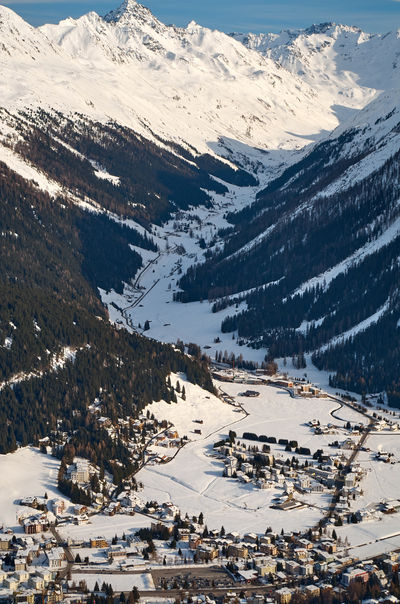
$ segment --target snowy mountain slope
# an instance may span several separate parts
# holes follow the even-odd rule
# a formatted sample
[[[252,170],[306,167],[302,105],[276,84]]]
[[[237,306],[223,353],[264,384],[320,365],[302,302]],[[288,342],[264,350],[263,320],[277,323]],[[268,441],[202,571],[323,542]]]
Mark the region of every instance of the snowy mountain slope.
[[[92,12],[77,20],[68,19],[57,25],[47,25],[37,29],[31,28],[9,9],[0,7],[0,58],[3,83],[2,104],[5,108],[46,107],[70,113],[75,111],[102,121],[113,119],[149,137],[156,133],[165,139],[183,142],[203,152],[220,149],[219,140],[223,138],[251,147],[261,147],[272,150],[300,148],[323,131],[332,129],[338,123],[334,113],[323,107],[311,87],[281,68],[272,60],[261,56],[223,33],[209,30],[191,22],[184,30],[163,25],[149,11],[132,0],[127,0],[120,8],[103,18]],[[277,152],[276,161],[281,162],[284,154]]]
[[[258,51],[262,55],[273,59],[319,91],[329,93],[333,102],[338,104],[337,111],[343,113],[345,109],[353,108],[358,109],[372,99],[375,92],[398,87],[400,72],[400,45],[399,32],[392,32],[384,35],[366,33],[358,28],[330,23],[313,26],[305,30],[287,30],[277,34],[231,34],[234,38],[239,40],[247,47]]]
[[[158,143],[162,139],[176,142],[193,151],[217,153],[259,172],[280,169],[298,158],[291,151],[303,149],[313,140],[319,140],[338,125],[346,128],[353,111],[363,108],[381,89],[389,89],[397,74],[396,57],[400,50],[397,34],[374,36],[343,26],[318,26],[304,32],[285,32],[279,36],[231,36],[204,28],[192,22],[185,28],[163,25],[150,11],[133,0],[125,0],[120,7],[103,17],[92,12],[78,19],[66,19],[58,24],[32,28],[8,8],[0,6],[0,62],[3,79],[2,106],[13,111],[39,108],[54,109],[68,115],[76,112],[103,123],[111,119]],[[379,78],[367,74],[375,71],[380,74]],[[372,52],[375,62],[369,72]],[[387,56],[393,57],[389,70]]]

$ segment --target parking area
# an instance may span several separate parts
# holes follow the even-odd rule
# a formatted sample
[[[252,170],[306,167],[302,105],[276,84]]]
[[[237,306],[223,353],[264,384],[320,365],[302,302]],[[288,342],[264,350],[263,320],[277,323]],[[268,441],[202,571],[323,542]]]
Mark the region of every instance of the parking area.
[[[151,572],[156,589],[199,589],[222,588],[228,588],[234,585],[234,581],[223,568],[215,567],[205,567],[189,569],[188,568],[182,569],[176,568],[155,570]]]

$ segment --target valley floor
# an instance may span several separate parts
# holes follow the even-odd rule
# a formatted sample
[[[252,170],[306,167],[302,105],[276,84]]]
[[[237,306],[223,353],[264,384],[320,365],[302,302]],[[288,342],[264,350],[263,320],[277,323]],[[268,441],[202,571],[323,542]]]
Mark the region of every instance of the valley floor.
[[[229,430],[235,431],[240,442],[244,431],[298,441],[300,447],[309,447],[312,453],[319,448],[326,447],[335,437],[325,435],[315,436],[306,423],[315,418],[323,425],[333,422],[341,427],[349,420],[353,421],[361,419],[357,413],[346,408],[342,411],[343,421],[334,420],[331,412],[339,407],[335,401],[324,399],[294,399],[284,390],[264,385],[256,385],[256,389],[261,395],[254,399],[237,396],[247,387],[242,384],[217,383],[218,387],[234,398],[239,407],[234,408],[218,401],[210,411],[200,398],[197,399],[197,408],[192,404],[189,412],[186,402],[181,401],[176,405],[168,405],[168,419],[180,426],[191,439],[193,430],[197,424],[192,422],[200,417],[204,422],[202,426],[203,437],[187,444],[170,463],[164,465],[146,466],[137,477],[144,483],[144,498],[161,501],[173,501],[185,513],[198,515],[202,511],[209,527],[218,528],[223,525],[226,530],[232,531],[264,533],[268,526],[279,532],[282,528],[286,530],[307,529],[317,524],[330,504],[331,497],[329,493],[315,494],[299,497],[307,503],[304,508],[287,512],[270,508],[274,498],[281,494],[275,489],[263,490],[256,488],[254,484],[244,484],[233,478],[222,477],[224,463],[214,454],[213,445],[222,438],[226,437]],[[166,417],[165,409],[157,403],[150,408],[157,418]],[[285,446],[271,446],[275,456],[286,459]],[[217,417],[220,427],[216,428]]]

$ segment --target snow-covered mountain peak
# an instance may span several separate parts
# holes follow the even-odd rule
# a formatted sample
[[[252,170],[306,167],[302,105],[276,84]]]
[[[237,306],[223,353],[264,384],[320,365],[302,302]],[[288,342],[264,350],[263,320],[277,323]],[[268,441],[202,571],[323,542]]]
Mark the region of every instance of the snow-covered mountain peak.
[[[198,31],[200,30],[198,29],[202,29],[204,28],[195,21],[196,20],[191,20],[188,24],[186,28],[186,30],[188,33],[192,33]]]
[[[333,23],[323,23],[304,30],[287,30],[277,34],[231,34],[248,47],[274,60],[309,84],[320,94],[329,95],[333,107],[336,106],[341,122],[348,109],[360,109],[373,99],[376,93],[393,88],[397,88],[400,80],[400,41],[397,32],[382,35],[366,33],[357,27]]]
[[[308,28],[304,30],[298,30],[296,35],[308,35],[308,36],[316,34],[337,35],[341,33],[362,33],[362,30],[358,27],[354,26],[350,26],[343,24],[338,24],[334,22],[325,22],[327,23],[314,24]]]
[[[109,23],[115,23],[122,26],[138,23],[147,23],[151,25],[160,25],[160,23],[148,8],[139,3],[134,0],[124,0],[118,8],[105,15],[104,20]]]

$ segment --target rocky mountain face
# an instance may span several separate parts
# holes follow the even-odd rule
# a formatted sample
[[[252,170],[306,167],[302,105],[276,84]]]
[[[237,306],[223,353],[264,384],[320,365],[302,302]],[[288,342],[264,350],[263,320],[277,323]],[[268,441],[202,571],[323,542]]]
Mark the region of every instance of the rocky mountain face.
[[[53,206],[70,208],[72,235],[61,230],[62,248],[70,241],[77,255],[69,261],[69,268],[82,286],[73,285],[74,296],[99,314],[97,287],[121,291],[142,265],[141,252],[158,248],[151,232],[176,212],[190,212],[201,204],[212,208],[215,195],[231,196],[232,186],[248,192],[248,202],[224,214],[225,227],[206,246],[204,260],[182,275],[176,303],[212,299],[214,312],[233,308],[220,323],[223,332],[231,332],[244,344],[264,348],[270,358],[310,353],[317,366],[331,371],[333,384],[361,392],[386,391],[392,404],[399,405],[400,302],[398,294],[400,249],[399,159],[400,153],[399,34],[371,35],[353,27],[325,23],[305,30],[265,35],[226,34],[191,23],[184,29],[164,25],[146,8],[132,0],[127,1],[103,18],[95,13],[34,29],[6,7],[0,7],[0,69],[2,76],[0,119],[0,153],[5,181],[18,173],[43,212],[42,222],[56,238],[57,220]],[[2,286],[15,298],[13,273],[21,260],[13,246],[4,245],[3,254],[13,257]],[[4,183],[3,199],[11,200],[22,185],[13,181],[9,191]],[[48,335],[49,349],[67,345],[63,338]],[[13,318],[0,316],[5,342]],[[7,345],[1,352],[7,365],[13,347]],[[42,367],[31,359],[18,371]],[[131,234],[114,226],[123,220],[130,226]],[[245,304],[240,314],[232,311],[237,303]],[[19,234],[15,224],[2,231]],[[46,252],[35,249],[38,261]],[[40,271],[35,270],[34,282],[38,285]],[[34,248],[33,238],[27,238],[26,245]],[[95,246],[107,251],[96,256]],[[217,224],[222,212],[215,210]],[[107,254],[112,247],[121,252]]]

